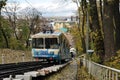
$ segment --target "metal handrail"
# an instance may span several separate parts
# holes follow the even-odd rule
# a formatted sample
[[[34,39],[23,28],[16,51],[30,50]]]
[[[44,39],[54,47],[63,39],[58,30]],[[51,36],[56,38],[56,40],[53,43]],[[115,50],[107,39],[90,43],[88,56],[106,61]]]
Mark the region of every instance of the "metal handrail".
[[[96,80],[120,80],[120,70],[113,68],[103,65],[96,63],[95,62],[84,59],[82,60],[83,62],[83,66],[87,68],[88,69],[88,73],[94,77],[95,79]]]

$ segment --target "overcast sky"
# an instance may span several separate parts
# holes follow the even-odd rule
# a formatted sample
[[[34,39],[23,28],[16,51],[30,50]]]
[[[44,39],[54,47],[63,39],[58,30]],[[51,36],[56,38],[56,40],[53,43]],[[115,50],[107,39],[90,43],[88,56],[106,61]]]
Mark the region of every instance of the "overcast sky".
[[[77,8],[76,4],[71,1],[73,0],[16,0],[14,1],[19,1],[20,5],[20,6],[22,9],[29,6],[30,8],[32,6],[33,7],[40,11],[41,11],[43,16],[71,16],[75,15],[75,13],[77,9]],[[8,0],[8,4],[9,3],[14,0]]]

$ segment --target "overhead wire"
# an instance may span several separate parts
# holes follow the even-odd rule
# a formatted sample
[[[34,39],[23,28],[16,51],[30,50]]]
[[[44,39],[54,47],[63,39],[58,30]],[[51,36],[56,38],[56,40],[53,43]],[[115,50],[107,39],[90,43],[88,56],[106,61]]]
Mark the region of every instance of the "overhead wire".
[[[33,8],[34,8],[31,3],[27,0],[24,1],[26,2]]]
[[[33,6],[28,0],[25,0],[26,3],[30,5],[30,7],[31,7],[36,10],[38,11],[36,12],[39,12],[42,18],[42,13],[39,11],[34,7]]]

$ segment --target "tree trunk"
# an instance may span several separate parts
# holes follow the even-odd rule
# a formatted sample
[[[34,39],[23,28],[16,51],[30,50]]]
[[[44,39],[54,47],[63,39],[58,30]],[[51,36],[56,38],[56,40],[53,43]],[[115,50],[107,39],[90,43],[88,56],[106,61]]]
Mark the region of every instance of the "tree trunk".
[[[90,1],[90,13],[91,17],[92,29],[94,30],[92,30],[94,34],[92,36],[94,40],[93,39],[95,49],[94,47],[95,50],[95,52],[98,56],[99,55],[101,62],[101,64],[104,60],[104,43],[102,35],[101,28],[99,23],[99,19],[97,10],[97,6],[96,1],[92,0],[88,0]]]
[[[104,36],[104,40],[105,54],[105,58],[106,62],[108,59],[109,61],[111,57],[115,55],[115,51],[114,36],[114,31],[113,16],[113,0],[104,0],[104,16],[103,14],[104,18],[103,16],[103,22]]]
[[[82,26],[81,31],[81,38],[83,50],[83,53],[86,53],[86,47],[85,38],[84,29],[85,19],[85,15],[84,11],[82,11],[83,13],[82,23],[81,21],[82,25],[81,28]]]
[[[115,0],[114,3],[114,8],[113,6],[114,12],[113,10],[114,14],[115,26],[115,32],[116,34],[115,33],[116,46],[116,50],[120,50],[120,43],[119,45],[120,41],[120,19],[119,6],[119,0]]]
[[[85,25],[86,15],[86,9],[87,9],[86,5],[87,7],[86,0],[82,0],[82,2],[78,4],[82,5],[81,6],[81,10],[83,15],[82,17],[81,24],[82,24],[80,29],[81,31],[80,30],[82,44],[83,52],[84,53],[86,53],[86,48],[85,35],[84,31],[85,27],[84,29]],[[81,14],[80,12],[79,14]]]

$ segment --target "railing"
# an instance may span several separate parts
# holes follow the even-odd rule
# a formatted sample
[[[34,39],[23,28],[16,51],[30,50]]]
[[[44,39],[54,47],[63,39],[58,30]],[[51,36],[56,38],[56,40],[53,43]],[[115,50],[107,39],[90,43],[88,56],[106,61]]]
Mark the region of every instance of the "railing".
[[[96,80],[120,80],[120,70],[113,68],[102,65],[96,63],[88,60],[83,59],[83,66],[87,68],[89,74],[93,76],[95,79]]]

